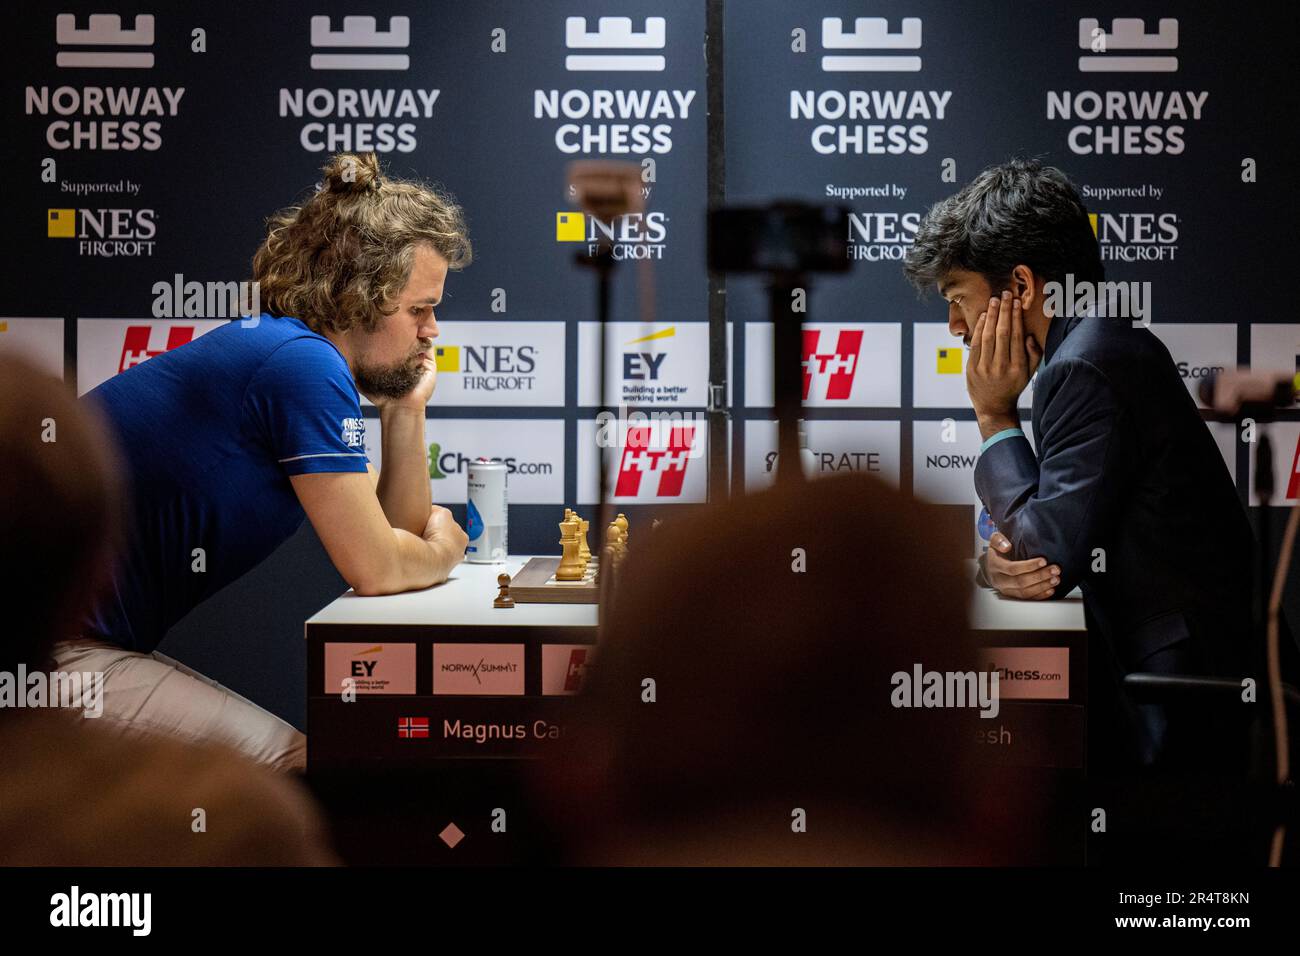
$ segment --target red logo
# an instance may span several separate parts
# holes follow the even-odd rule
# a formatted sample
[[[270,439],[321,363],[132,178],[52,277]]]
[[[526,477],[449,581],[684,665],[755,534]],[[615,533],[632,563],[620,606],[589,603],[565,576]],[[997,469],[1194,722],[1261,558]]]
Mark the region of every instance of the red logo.
[[[821,332],[816,329],[804,329],[802,339],[803,377],[803,400],[807,401],[814,378],[819,382],[825,380],[825,399],[830,400],[845,400],[849,398],[858,362],[863,330],[840,330],[834,352],[822,353],[817,352]]]
[[[126,331],[119,367],[119,373],[157,355],[188,343],[193,339],[194,326],[173,326],[169,328],[165,348],[153,349],[149,347],[153,329],[149,326],[129,326]]]
[[[1298,439],[1290,477],[1288,483],[1287,498],[1291,499],[1295,499],[1300,496],[1300,439]]]
[[[588,653],[587,649],[575,649],[571,652],[566,674],[564,686],[564,693],[577,693],[581,691],[583,682],[585,678],[586,664]]]
[[[427,717],[405,717],[399,718],[397,732],[399,738],[429,738],[429,721]]]
[[[681,494],[695,430],[693,426],[675,426],[671,428],[667,448],[649,448],[653,429],[649,426],[629,426],[614,492],[616,496],[637,496],[643,473],[656,471],[660,474],[656,497],[677,497]]]

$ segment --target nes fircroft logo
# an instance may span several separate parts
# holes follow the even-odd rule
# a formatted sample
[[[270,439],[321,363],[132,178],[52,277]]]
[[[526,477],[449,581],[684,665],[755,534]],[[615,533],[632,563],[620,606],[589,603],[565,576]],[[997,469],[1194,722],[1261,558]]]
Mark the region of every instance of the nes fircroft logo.
[[[131,46],[139,48],[151,47],[154,43],[154,17],[150,14],[136,14],[132,30],[123,29],[121,16],[114,14],[90,14],[87,29],[76,28],[76,14],[64,13],[56,16],[56,42],[61,47],[97,46]],[[56,65],[61,68],[152,68],[154,64],[154,53],[139,49],[128,51],[85,51],[60,49],[56,55]]]
[[[630,17],[600,17],[595,31],[588,31],[586,17],[575,16],[567,18],[565,23],[566,49],[633,50],[664,49],[666,44],[666,19],[662,17],[646,17],[645,31],[635,32]],[[661,54],[634,54],[605,52],[596,54],[570,54],[566,56],[565,67],[567,71],[664,71],[666,58]]]
[[[902,261],[913,242],[921,220],[921,213],[876,212],[856,213],[849,212],[848,250],[850,259],[875,262],[886,261]]]
[[[534,119],[568,120],[555,129],[555,147],[565,154],[666,154],[672,150],[672,124],[666,121],[687,120],[696,91],[673,89],[566,89],[534,90]],[[602,52],[567,52],[564,70],[575,73],[657,73],[665,70],[666,55],[642,51],[666,49],[667,18],[647,16],[644,30],[635,31],[630,17],[599,17],[595,31],[588,30],[586,17],[577,16],[565,18],[565,50],[598,51]]]
[[[810,133],[811,146],[819,154],[923,154],[929,150],[929,126],[919,121],[944,120],[951,90],[831,89],[819,90],[790,90],[789,119],[794,120],[822,120]],[[822,19],[821,40],[824,51],[877,51],[848,53],[828,52],[820,59],[823,73],[918,73],[923,68],[920,55],[892,51],[920,50],[922,43],[922,18],[903,17],[898,33],[890,32],[888,19],[876,17],[856,17],[854,31],[845,33],[841,17],[827,17]],[[841,122],[863,120],[872,122]]]
[[[803,375],[802,400],[807,401],[811,394],[830,400],[847,400],[850,396],[858,365],[863,335],[862,330],[843,329],[838,332],[833,347],[829,341],[824,341],[821,330],[805,328],[802,332],[802,353]],[[824,338],[830,340],[828,333]]]
[[[84,86],[61,85],[54,88],[26,86],[24,114],[47,116],[52,112],[58,117],[46,126],[45,143],[55,150],[118,151],[157,150],[162,146],[161,122],[148,117],[176,116],[185,91],[184,87]],[[132,29],[124,29],[119,14],[92,14],[85,29],[78,28],[75,14],[63,13],[55,17],[56,63],[60,69],[151,69],[154,65],[154,54],[146,49],[154,44],[154,17],[149,14],[137,14]],[[100,47],[90,51],[81,47]]]
[[[310,23],[312,48],[405,49],[409,47],[409,16],[394,16],[389,18],[389,29],[385,31],[378,30],[376,17],[370,16],[343,16],[343,28],[338,31],[331,30],[330,16],[318,15],[312,17]],[[408,70],[410,57],[404,53],[350,53],[313,53],[309,62],[312,70]]]
[[[57,239],[70,238],[78,239],[78,255],[109,258],[149,256],[153,254],[157,226],[153,209],[114,208],[110,209],[70,208],[46,209],[47,238]]]
[[[842,18],[828,17],[822,19],[822,47],[827,50],[920,50],[922,43],[922,19],[914,17],[903,18],[900,32],[890,33],[888,19],[877,17],[856,17],[854,32],[844,33]],[[920,56],[906,55],[853,54],[849,55],[824,55],[820,66],[826,72],[919,72],[923,63]]]
[[[1089,218],[1099,244],[1100,256],[1103,261],[1174,261],[1178,250],[1179,236],[1178,216],[1172,212],[1157,213],[1146,212],[1142,213],[1090,213]]]
[[[119,373],[142,363],[148,359],[188,343],[193,339],[195,330],[194,326],[167,326],[165,342],[158,342],[158,335],[163,331],[163,327],[139,326],[128,326],[125,334],[118,369]]]
[[[605,220],[577,211],[562,211],[555,214],[555,238],[557,242],[587,242],[589,254],[594,254],[602,237],[612,244],[612,256],[617,260],[662,259],[666,245],[668,217],[662,212],[632,213]]]
[[[1184,153],[1184,122],[1201,119],[1208,91],[1154,89],[1147,87],[1132,90],[1047,91],[1047,118],[1076,122],[1067,133],[1067,145],[1074,154],[1155,155]],[[1089,52],[1078,58],[1078,71],[1089,74],[1126,73],[1175,73],[1180,66],[1177,56],[1153,54],[1146,51],[1174,51],[1179,43],[1178,19],[1161,17],[1156,32],[1147,34],[1143,20],[1135,18],[1115,18],[1108,33],[1096,18],[1081,18],[1078,22],[1078,47]]]
[[[618,497],[680,498],[690,458],[697,456],[694,452],[696,430],[693,426],[677,425],[667,429],[667,440],[663,441],[664,429],[656,429],[649,425],[629,425],[622,451],[614,493]],[[650,475],[657,475],[658,481],[643,494],[643,479]]]
[[[1110,33],[1101,28],[1099,20],[1095,18],[1080,18],[1079,23],[1079,49],[1093,52],[1079,57],[1078,67],[1081,72],[1175,72],[1178,68],[1177,56],[1146,55],[1131,55],[1119,51],[1176,50],[1178,46],[1178,20],[1174,18],[1160,18],[1156,34],[1147,34],[1142,18],[1113,18]]]
[[[303,124],[299,136],[300,147],[309,152],[413,152],[418,144],[416,120],[430,120],[440,89],[379,87],[359,88],[280,88],[279,93],[279,116],[313,120]],[[390,16],[387,30],[379,29],[375,16],[344,16],[341,30],[333,30],[330,16],[317,15],[310,18],[311,71],[408,71],[410,55],[400,51],[410,47],[410,17]],[[322,49],[349,51],[321,53]]]

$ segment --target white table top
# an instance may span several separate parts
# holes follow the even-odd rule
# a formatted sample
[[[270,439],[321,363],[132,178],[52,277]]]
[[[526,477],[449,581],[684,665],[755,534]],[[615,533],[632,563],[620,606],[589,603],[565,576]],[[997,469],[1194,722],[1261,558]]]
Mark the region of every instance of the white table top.
[[[972,590],[968,613],[972,628],[976,630],[1086,631],[1082,594],[1078,586],[1063,598],[1039,601],[1025,601],[1007,598],[994,590],[981,587],[973,583],[976,572],[976,560],[968,562]]]
[[[530,556],[511,556],[502,564],[481,564],[461,563],[445,582],[427,589],[380,596],[359,596],[350,590],[307,620],[306,624],[363,624],[386,625],[510,626],[593,627],[597,624],[597,606],[593,604],[518,604],[510,609],[493,608],[492,603],[498,593],[497,576],[503,572],[516,576]]]
[[[362,597],[350,590],[307,620],[307,624],[327,624],[567,627],[597,626],[597,607],[593,604],[518,604],[512,609],[496,609],[491,605],[498,592],[495,578],[503,571],[515,576],[530,556],[511,556],[502,564],[460,564],[445,583],[427,589],[391,595]],[[1076,588],[1063,599],[1044,601],[1017,601],[972,584],[969,611],[972,628],[978,630],[1041,631],[1084,631],[1085,627],[1081,592]],[[969,568],[972,582],[975,574],[973,560]]]

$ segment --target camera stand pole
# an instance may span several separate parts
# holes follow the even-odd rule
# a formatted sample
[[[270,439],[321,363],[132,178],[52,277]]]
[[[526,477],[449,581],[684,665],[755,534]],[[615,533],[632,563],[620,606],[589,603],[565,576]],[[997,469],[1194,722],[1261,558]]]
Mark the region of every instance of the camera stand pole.
[[[778,453],[776,478],[778,482],[804,481],[798,436],[798,421],[802,414],[803,368],[801,313],[792,311],[796,290],[802,291],[806,298],[808,285],[806,278],[797,273],[774,273],[769,280],[769,313],[773,326],[773,366],[774,406],[778,423]]]

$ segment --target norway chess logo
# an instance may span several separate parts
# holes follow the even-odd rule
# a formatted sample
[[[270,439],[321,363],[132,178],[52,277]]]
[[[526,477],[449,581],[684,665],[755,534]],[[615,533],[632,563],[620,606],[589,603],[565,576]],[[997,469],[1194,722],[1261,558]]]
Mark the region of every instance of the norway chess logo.
[[[614,493],[615,497],[636,497],[640,494],[643,477],[649,473],[657,473],[659,477],[654,496],[658,498],[680,497],[695,439],[695,428],[691,426],[675,426],[669,429],[667,447],[652,447],[652,433],[656,430],[650,426],[630,426],[627,432]]]
[[[344,16],[342,30],[332,31],[330,16],[318,15],[312,17],[310,23],[310,42],[313,49],[347,48],[358,49],[407,49],[410,45],[410,18],[405,16],[389,17],[389,28],[386,32],[378,29],[376,17],[370,16]],[[310,59],[311,70],[367,70],[404,71],[409,69],[409,56],[405,53],[313,53]]]
[[[599,50],[663,50],[666,45],[666,17],[646,17],[645,31],[635,32],[630,17],[599,17],[596,31],[587,31],[587,17],[575,16],[565,19],[566,49]],[[666,62],[663,54],[636,54],[603,52],[599,53],[568,54],[564,65],[567,71],[664,71]]]
[[[802,400],[807,401],[811,394],[830,400],[846,400],[850,397],[858,365],[863,334],[862,330],[839,330],[833,351],[821,352],[822,332],[816,329],[804,329],[802,339],[802,357],[803,371]],[[817,383],[817,392],[813,392],[813,382]],[[829,332],[824,338],[830,339]]]
[[[76,27],[76,15],[65,12],[56,16],[56,42],[60,47],[105,46],[131,46],[141,48],[152,47],[155,41],[154,16],[150,14],[136,14],[133,29],[123,29],[121,16],[116,14],[90,14],[86,29]],[[56,65],[61,68],[123,68],[146,69],[154,67],[154,53],[140,49],[132,51],[116,50],[111,51],[97,50],[86,51],[60,49],[56,54]]]
[[[888,19],[880,17],[856,17],[853,31],[845,34],[842,19],[838,17],[827,17],[822,20],[822,47],[827,50],[920,50],[922,43],[922,19],[914,17],[903,17],[899,33],[890,33]],[[850,54],[830,54],[822,56],[821,67],[824,72],[919,72],[922,67],[922,57],[915,55],[854,53]]]
[[[129,326],[126,331],[118,369],[119,373],[158,355],[188,343],[193,339],[194,326],[170,326],[167,330],[166,342],[162,347],[154,348],[150,346],[156,339],[155,333],[162,330],[146,326]]]
[[[1078,43],[1081,50],[1089,51],[1090,55],[1081,55],[1078,60],[1079,72],[1177,72],[1178,58],[1172,55],[1151,55],[1144,52],[1152,50],[1178,50],[1178,20],[1174,18],[1160,18],[1156,33],[1147,33],[1142,18],[1113,18],[1109,32],[1102,29],[1097,18],[1081,18],[1078,22],[1079,28]],[[1140,56],[1118,51],[1144,51]]]

